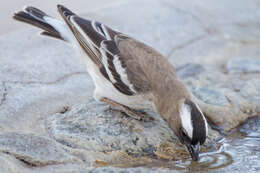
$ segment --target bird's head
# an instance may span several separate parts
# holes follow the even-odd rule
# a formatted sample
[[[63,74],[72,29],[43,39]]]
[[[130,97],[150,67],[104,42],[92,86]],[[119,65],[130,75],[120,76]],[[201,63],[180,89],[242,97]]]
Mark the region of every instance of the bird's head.
[[[189,152],[193,160],[197,161],[199,159],[200,145],[201,145],[205,142],[207,134],[207,122],[203,114],[197,104],[196,104],[192,101],[188,99],[185,99],[181,100],[178,106],[178,111],[176,111],[177,116],[173,116],[171,117],[176,117],[170,121],[169,124],[182,144],[184,144]]]

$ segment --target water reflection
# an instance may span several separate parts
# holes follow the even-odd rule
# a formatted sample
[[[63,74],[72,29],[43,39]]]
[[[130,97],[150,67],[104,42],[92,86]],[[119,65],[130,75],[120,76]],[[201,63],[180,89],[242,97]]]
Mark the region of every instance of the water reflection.
[[[151,163],[150,165],[145,165],[148,167],[161,167],[182,172],[222,172],[226,173],[233,172],[250,172],[255,173],[260,172],[260,118],[253,118],[243,125],[228,137],[221,142],[222,146],[218,151],[203,153],[200,156],[200,160],[197,162],[195,162],[190,159],[175,161],[167,162],[163,161],[159,161],[155,163]]]
[[[213,170],[225,167],[233,163],[233,160],[231,155],[223,151],[222,151],[218,153],[217,152],[211,153],[205,153],[200,156],[200,160],[197,162],[190,160],[192,159],[177,161],[170,164],[172,165],[167,168],[174,169],[178,168],[178,170],[188,170],[193,172],[206,171]]]
[[[203,171],[203,172],[211,170],[215,170],[226,167],[227,166],[232,164],[233,162],[232,156],[224,151],[224,147],[223,146],[217,151],[213,152],[203,153],[200,155],[200,159],[198,162],[194,161],[191,159],[185,159],[176,161],[172,161],[168,162],[162,161],[154,162],[148,165],[145,166],[147,167],[160,167],[167,168],[172,170],[183,171],[199,172]]]

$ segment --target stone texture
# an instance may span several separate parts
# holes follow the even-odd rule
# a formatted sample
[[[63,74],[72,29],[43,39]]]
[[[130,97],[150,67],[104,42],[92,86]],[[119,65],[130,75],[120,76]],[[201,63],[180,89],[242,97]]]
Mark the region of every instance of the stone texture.
[[[160,1],[154,0],[144,1],[135,1],[135,3],[129,2],[123,6],[111,8],[103,9],[101,13],[87,13],[85,16],[105,23],[109,26],[118,30],[135,38],[146,43],[155,48],[165,56],[169,55],[172,49],[173,48],[192,40],[199,38],[206,33],[197,20],[195,20],[193,15],[177,8],[173,6],[171,2],[167,0]],[[155,6],[158,10],[154,10]]]
[[[199,99],[208,104],[210,104],[218,106],[227,106],[229,104],[228,101],[223,93],[219,90],[212,87],[202,87],[195,90],[194,89],[193,94]]]
[[[48,118],[49,128],[53,137],[58,141],[72,147],[80,148],[92,151],[110,151],[123,150],[133,154],[138,155],[145,151],[151,154],[153,149],[151,146],[156,146],[163,142],[172,141],[176,142],[176,138],[172,137],[173,135],[165,122],[157,116],[155,121],[147,122],[141,122],[125,116],[118,111],[114,111],[104,104],[99,104],[91,98],[90,100],[86,100],[86,104],[76,106],[64,114],[58,113]],[[156,117],[152,113],[151,116]]]
[[[125,173],[141,173],[139,172],[146,173],[151,173],[149,172],[154,173],[158,172],[165,173],[176,173],[181,171],[172,170],[168,169],[152,168],[130,168],[124,169],[126,168],[117,168],[109,167],[107,168],[95,168],[87,169],[87,171],[94,173],[112,172]]]
[[[5,131],[9,131],[9,130],[29,133],[33,131],[39,134],[46,135],[45,127],[44,122],[45,118],[48,114],[52,114],[62,109],[67,106],[70,106],[76,103],[84,100],[86,96],[92,95],[93,87],[92,82],[84,72],[79,74],[75,73],[61,78],[49,83],[42,83],[18,82],[14,82],[10,81],[5,83],[7,90],[6,99],[0,108],[0,127]]]
[[[190,63],[186,63],[188,64],[184,64],[180,66],[177,66],[176,69],[177,72],[179,77],[182,78],[190,78],[194,77],[193,78],[201,73],[205,71],[205,69],[202,65],[198,64]]]
[[[0,52],[1,61],[0,62],[1,69],[0,70],[0,77],[1,81],[41,82],[50,82],[55,80],[61,77],[72,73],[85,71],[84,67],[79,63],[79,59],[69,45],[65,44],[60,41],[44,37],[41,37],[37,34],[39,30],[33,29],[29,27],[26,35],[23,31],[19,31],[13,34],[8,35],[0,37],[0,45],[2,45],[1,49],[6,50]],[[11,40],[7,43],[6,40]],[[16,39],[19,38],[19,41]]]
[[[171,160],[176,160],[189,157],[187,152],[178,141],[176,137],[161,117],[149,111],[149,116],[152,116],[155,120],[148,122],[142,122],[131,118],[118,111],[112,110],[106,105],[97,102],[92,99],[88,99],[85,104],[73,106],[70,110],[50,116],[47,121],[48,126],[47,126],[52,138],[64,145],[74,149],[79,149],[83,151],[71,151],[74,155],[78,155],[80,153],[82,159],[89,165],[120,165],[127,168],[129,165],[144,164],[144,165],[151,162],[156,158]],[[203,150],[206,151],[215,150],[219,147],[214,144],[215,132],[210,131],[208,140]]]
[[[237,126],[242,122],[246,120],[248,117],[257,115],[259,111],[259,106],[256,102],[252,102],[247,98],[242,96],[239,88],[244,87],[246,80],[241,80],[240,76],[230,76],[225,74],[218,71],[214,68],[209,65],[204,72],[192,78],[182,78],[188,88],[198,102],[204,113],[206,114],[207,118],[215,124],[221,127],[224,131],[228,131]],[[251,85],[253,87],[244,89],[248,92],[257,92],[255,85]]]
[[[64,150],[56,143],[46,138],[40,137],[30,134],[7,133],[3,133],[5,134],[0,134],[0,151],[4,153],[7,153],[28,164],[34,166],[42,166],[50,164],[57,164],[69,162],[74,162],[79,161],[79,160],[67,154],[65,150]]]
[[[6,90],[4,83],[3,82],[0,86],[0,104],[1,106],[6,99],[6,93],[7,95]]]
[[[227,66],[226,66],[228,74],[229,73],[249,73],[260,72],[260,60],[250,59],[241,59],[235,58],[237,59],[231,59],[227,62]]]
[[[256,29],[259,24],[256,20],[260,18],[259,5],[259,1],[252,1],[248,2],[241,0],[237,0],[235,4],[232,0],[221,0],[217,1],[213,0],[207,1],[202,1],[196,2],[198,1],[184,0],[177,0],[173,2],[169,0],[167,2],[177,8],[193,15],[195,19],[210,33],[219,33],[224,34],[228,37],[232,37],[235,39],[240,40],[242,37],[246,40],[255,40],[260,33],[259,30]]]
[[[259,51],[260,47],[257,40],[249,41],[251,40],[246,40],[232,41],[233,38],[227,37],[221,33],[214,33],[216,34],[211,33],[200,38],[194,41],[187,42],[180,46],[173,49],[168,59],[172,63],[177,67],[184,64],[189,63],[194,63],[202,65],[209,66],[218,67],[224,71],[226,71],[226,62],[230,59],[234,59],[242,57],[247,57],[248,59],[252,59],[257,60],[259,57]]]
[[[175,162],[166,162],[166,160],[173,160],[187,157],[187,152],[177,143],[176,139],[163,120],[153,114],[155,121],[147,123],[136,121],[115,111],[106,111],[107,107],[92,100],[93,84],[80,60],[68,45],[56,40],[35,35],[38,30],[27,27],[25,31],[20,31],[0,37],[0,112],[0,164],[0,172],[104,172],[147,172],[200,171],[207,159],[207,155],[203,155],[200,166],[192,164],[189,159],[179,160]],[[128,1],[84,14],[85,17],[97,20],[147,43],[162,53],[176,68],[178,74],[193,95],[210,122],[216,125],[226,132],[237,126],[250,117],[260,115],[259,66],[260,34],[259,25],[260,13],[259,9],[260,5],[257,0],[248,1],[238,0],[235,4],[232,0],[206,1],[178,0],[149,0],[141,1]],[[203,152],[224,153],[216,150],[221,143],[215,142],[221,138],[219,133],[210,128],[208,143],[202,148]],[[236,168],[232,167],[223,172],[232,172]],[[225,154],[218,159],[225,160]]]
[[[23,169],[20,162],[14,157],[10,156],[11,155],[5,154],[0,152],[0,168],[1,172],[14,173],[23,173],[22,169]]]
[[[242,86],[240,90],[242,91],[240,92],[242,96],[252,102],[257,104],[258,106],[260,103],[260,79],[251,79],[249,80]]]

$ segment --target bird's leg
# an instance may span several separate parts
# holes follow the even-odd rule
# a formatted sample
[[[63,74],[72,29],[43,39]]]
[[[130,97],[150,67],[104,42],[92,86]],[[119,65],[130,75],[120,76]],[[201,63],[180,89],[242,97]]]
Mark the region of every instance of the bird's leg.
[[[108,104],[125,113],[131,117],[135,119],[140,121],[144,121],[146,122],[154,120],[153,118],[148,116],[146,112],[142,111],[134,110],[126,106],[116,102],[110,99],[106,98],[102,98],[100,101],[104,102]]]

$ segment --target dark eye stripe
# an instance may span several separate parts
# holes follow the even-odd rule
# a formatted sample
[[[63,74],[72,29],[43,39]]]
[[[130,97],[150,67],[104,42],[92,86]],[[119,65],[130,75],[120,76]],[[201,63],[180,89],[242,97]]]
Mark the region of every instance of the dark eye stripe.
[[[193,137],[191,143],[192,144],[194,145],[198,143],[203,144],[205,142],[206,138],[206,125],[203,116],[195,104],[191,101],[187,99],[185,100],[185,104],[189,105],[191,109],[191,118],[193,129]]]

